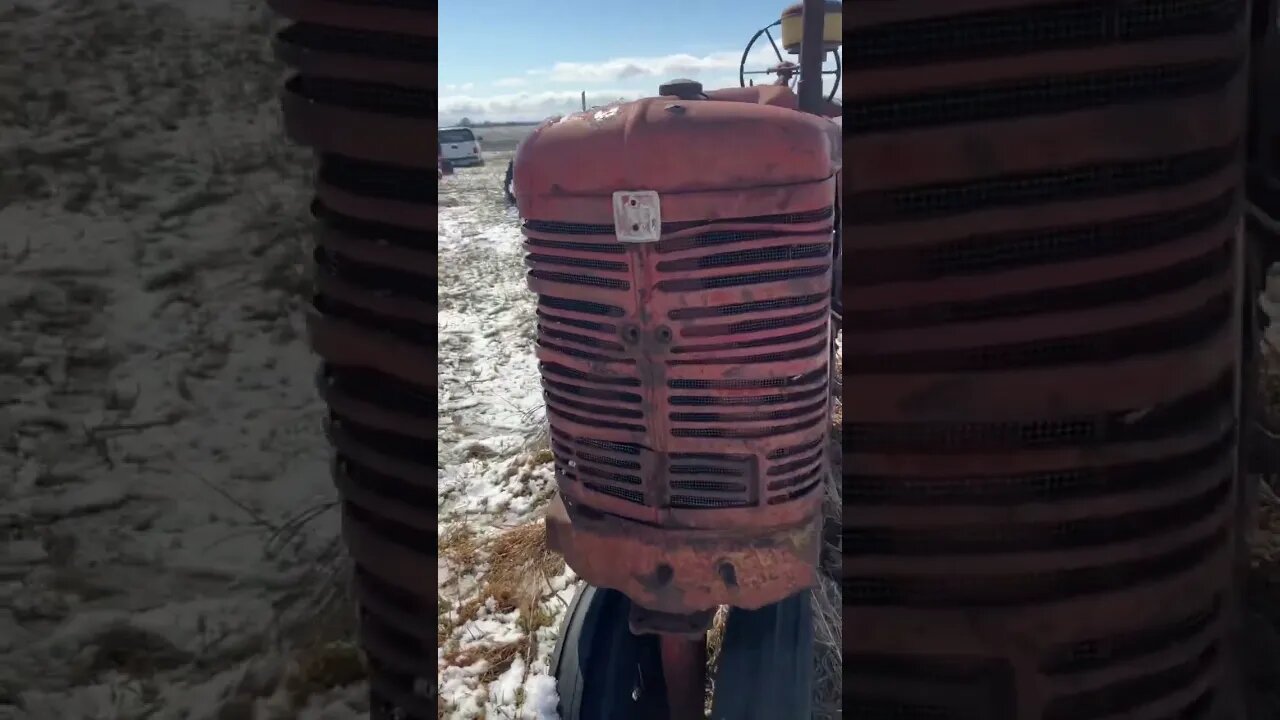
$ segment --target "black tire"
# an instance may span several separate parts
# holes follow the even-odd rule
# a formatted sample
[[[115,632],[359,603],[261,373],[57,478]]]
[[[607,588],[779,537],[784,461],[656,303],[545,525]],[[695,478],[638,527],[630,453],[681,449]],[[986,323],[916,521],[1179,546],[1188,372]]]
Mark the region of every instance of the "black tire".
[[[715,677],[712,720],[809,720],[812,716],[812,704],[815,651],[810,593],[806,590],[777,603],[754,611],[732,608],[728,617]]]
[[[551,663],[557,682],[561,720],[665,720],[668,716],[665,685],[662,680],[660,651],[656,635],[636,636],[629,631],[628,620],[631,603],[627,597],[616,591],[583,585],[578,590],[568,608]]]

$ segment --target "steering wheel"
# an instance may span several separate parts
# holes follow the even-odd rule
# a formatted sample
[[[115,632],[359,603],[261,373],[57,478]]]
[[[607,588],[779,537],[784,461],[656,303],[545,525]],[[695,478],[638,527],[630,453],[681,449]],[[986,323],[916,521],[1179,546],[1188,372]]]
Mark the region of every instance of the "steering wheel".
[[[776,75],[794,90],[794,84],[799,78],[799,65],[785,59],[770,31],[772,28],[780,26],[782,21],[778,20],[756,32],[745,47],[740,63],[739,70],[740,87],[747,87],[747,75]],[[752,49],[761,36],[766,36],[778,60],[778,64],[764,70],[746,70],[746,63]],[[830,91],[824,100],[831,102],[839,90],[842,74],[841,59],[837,48],[824,53],[824,65],[828,54],[833,57],[835,65],[834,70],[822,70],[821,75],[835,75]]]

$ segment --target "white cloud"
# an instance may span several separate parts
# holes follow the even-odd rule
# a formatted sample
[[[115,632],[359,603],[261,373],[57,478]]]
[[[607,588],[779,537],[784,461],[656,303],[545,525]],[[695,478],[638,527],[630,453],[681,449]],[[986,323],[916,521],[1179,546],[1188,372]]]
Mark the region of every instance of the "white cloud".
[[[559,62],[552,66],[547,74],[555,82],[575,83],[617,82],[641,78],[655,79],[662,81],[679,77],[698,79],[708,74],[723,74],[736,71],[741,61],[741,51],[711,53],[706,55],[676,54],[652,57],[615,58],[597,62]],[[766,43],[762,48],[758,43],[748,60],[748,69],[762,69],[778,61]]]
[[[480,97],[464,95],[440,95],[438,116],[441,123],[451,123],[465,117],[475,121],[510,121],[515,120],[538,121],[554,115],[561,115],[579,111],[581,107],[580,92],[573,90],[537,91]],[[635,89],[590,90],[587,94],[587,106],[602,105],[622,99],[631,100],[653,94],[653,92]]]
[[[481,91],[474,91],[471,83],[442,87],[438,114],[440,122],[453,123],[464,117],[477,121],[538,121],[550,116],[570,113],[581,110],[580,91],[587,90],[587,107],[617,101],[655,95],[661,82],[681,76],[699,80],[707,89],[738,87],[738,69],[741,58],[740,50],[702,55],[678,54],[650,57],[613,58],[597,62],[559,62],[550,67],[525,70],[522,76],[505,77],[489,83],[488,87],[510,89],[507,93],[490,95]],[[760,42],[754,47],[746,65],[746,70],[764,70],[777,63],[777,57],[767,42]],[[774,76],[756,75],[748,77],[760,85],[774,81]]]

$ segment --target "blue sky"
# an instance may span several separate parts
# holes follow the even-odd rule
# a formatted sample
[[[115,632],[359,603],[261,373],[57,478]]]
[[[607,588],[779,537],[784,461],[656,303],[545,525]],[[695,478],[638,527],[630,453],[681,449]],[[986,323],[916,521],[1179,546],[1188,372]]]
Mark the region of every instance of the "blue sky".
[[[737,86],[740,55],[755,31],[777,20],[782,10],[795,0],[641,0],[637,2],[593,2],[581,0],[443,0],[439,6],[439,43],[440,123],[450,124],[465,116],[474,121],[535,120],[580,109],[579,92],[586,90],[588,105],[655,94],[659,83],[675,77],[693,77],[709,88]],[[763,36],[754,48],[747,69],[764,69],[777,60]],[[757,76],[757,82],[773,80],[772,76]]]

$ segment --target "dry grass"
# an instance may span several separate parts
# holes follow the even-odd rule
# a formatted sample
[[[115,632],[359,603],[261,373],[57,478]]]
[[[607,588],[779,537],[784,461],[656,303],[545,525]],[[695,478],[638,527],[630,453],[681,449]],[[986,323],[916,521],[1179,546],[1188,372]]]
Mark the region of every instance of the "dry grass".
[[[489,561],[489,570],[485,576],[485,595],[494,598],[501,612],[519,610],[524,615],[538,607],[550,578],[560,574],[564,568],[564,560],[546,548],[544,522],[539,520],[503,531],[485,544],[485,548]]]
[[[482,567],[480,592],[466,599],[449,613],[446,602],[442,602],[438,628],[438,639],[445,648],[444,661],[451,666],[466,667],[483,661],[486,665],[479,678],[483,682],[492,682],[520,656],[528,666],[533,660],[537,650],[536,632],[554,622],[554,617],[542,608],[542,599],[551,579],[564,571],[564,561],[546,547],[543,521],[538,520],[504,530],[489,538],[480,538],[468,527],[460,523],[451,526],[441,537],[440,555],[460,567]],[[456,637],[456,631],[479,614],[491,602],[492,611],[500,613],[518,613],[518,626],[524,635],[520,640],[502,643],[479,644],[463,647]]]
[[[832,465],[824,490],[823,514],[824,518],[823,539],[818,587],[812,591],[815,641],[815,680],[813,706],[815,720],[825,720],[842,717],[842,601],[839,581],[841,568],[842,478],[842,353],[837,350],[833,365],[833,419],[829,448]]]

